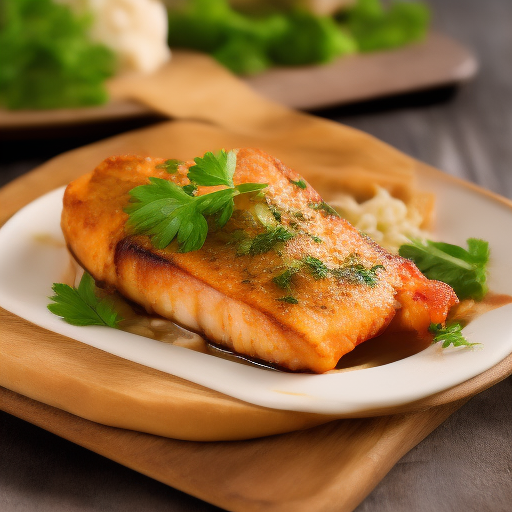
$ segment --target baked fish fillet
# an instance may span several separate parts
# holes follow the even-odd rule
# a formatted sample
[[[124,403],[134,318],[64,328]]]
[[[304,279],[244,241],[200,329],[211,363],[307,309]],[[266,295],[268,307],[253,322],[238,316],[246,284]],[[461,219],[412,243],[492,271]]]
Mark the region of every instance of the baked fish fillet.
[[[392,323],[392,328],[426,332],[431,322],[443,323],[450,308],[457,300],[453,290],[443,283],[426,279],[412,262],[388,253],[328,208],[314,189],[278,160],[259,150],[239,149],[237,155],[234,185],[251,182],[269,183],[263,194],[245,194],[236,197],[234,214],[221,230],[210,230],[201,250],[180,254],[175,241],[164,249],[156,249],[147,236],[131,234],[124,209],[130,201],[129,191],[136,186],[147,184],[150,176],[172,181],[181,186],[188,184],[187,171],[195,162],[182,163],[174,175],[156,167],[165,159],[124,156],[108,158],[92,172],[71,183],[65,191],[62,227],[68,246],[77,259],[98,282],[114,288],[152,313],[156,313],[200,333],[213,342],[237,353],[293,370],[324,372],[334,368],[340,358],[360,343],[379,334]],[[289,235],[276,242],[269,234],[285,230]],[[198,194],[210,193],[213,187],[199,187]]]

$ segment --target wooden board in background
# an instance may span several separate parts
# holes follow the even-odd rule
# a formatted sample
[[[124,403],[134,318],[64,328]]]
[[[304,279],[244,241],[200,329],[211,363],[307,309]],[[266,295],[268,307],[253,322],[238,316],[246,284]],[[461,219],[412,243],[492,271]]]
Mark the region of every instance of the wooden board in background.
[[[325,66],[309,66],[293,68],[275,68],[254,77],[249,77],[244,80],[263,96],[288,107],[309,110],[353,103],[393,95],[458,84],[468,81],[477,73],[478,65],[475,58],[469,50],[450,38],[433,32],[425,42],[390,51],[361,54],[345,57]],[[0,110],[0,130],[95,123],[108,120],[117,120],[145,116],[155,113],[149,107],[129,100],[112,99],[110,103],[104,106],[75,109],[64,109],[49,111],[10,111]],[[176,56],[182,52],[176,51]]]

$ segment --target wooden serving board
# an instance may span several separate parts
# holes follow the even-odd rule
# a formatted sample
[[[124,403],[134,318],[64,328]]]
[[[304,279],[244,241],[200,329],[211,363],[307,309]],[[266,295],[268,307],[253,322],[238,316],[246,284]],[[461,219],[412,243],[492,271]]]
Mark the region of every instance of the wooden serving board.
[[[476,74],[478,67],[475,57],[465,47],[446,36],[431,32],[425,42],[394,50],[349,56],[324,66],[308,66],[293,68],[275,68],[256,76],[244,79],[253,89],[270,99],[292,108],[311,110],[422,90],[462,83],[469,80]],[[0,130],[94,123],[109,120],[117,120],[150,115],[155,112],[149,106],[128,99],[118,98],[114,95],[109,103],[103,106],[75,109],[63,109],[48,111],[12,111],[0,110]],[[179,58],[183,51],[175,51],[174,56]],[[174,57],[168,66],[174,66]]]
[[[329,421],[333,418],[261,408],[124,360],[39,328],[2,310],[0,322],[0,408],[161,481],[229,510],[253,511],[352,510],[403,454],[428,434],[468,398],[512,373],[512,355],[490,370],[454,388],[402,408],[370,411],[381,417]],[[108,155],[130,153],[186,159],[220,147],[256,146],[278,156],[321,190],[343,187],[363,196],[374,181],[405,197],[417,174],[434,175],[440,180],[453,179],[412,159],[369,136],[341,125],[292,111],[261,98],[208,59],[199,55],[181,59],[169,74],[162,75],[160,84],[126,83],[116,92],[140,98],[172,117],[184,119],[118,136],[60,156],[0,190],[0,224],[34,198],[90,170]],[[252,440],[240,439],[279,432],[283,434]],[[289,433],[283,433],[328,421],[325,425]],[[198,86],[206,75],[210,85],[207,90]],[[235,441],[201,442],[197,441],[239,439]],[[172,440],[173,436],[190,441]]]
[[[357,506],[401,456],[424,438],[472,395],[505,378],[512,370],[512,356],[487,372],[450,390],[392,411],[372,411],[381,417],[337,420],[305,430],[283,433],[332,420],[318,415],[273,410],[251,405],[163,373],[124,360],[35,326],[5,311],[0,312],[0,409],[32,423],[169,485],[229,510],[238,511],[348,511]],[[125,135],[64,154],[0,190],[0,225],[31,199],[76,177],[109,154],[133,151],[144,154],[161,153],[187,158],[205,144],[233,146],[250,141],[269,150],[279,148],[267,138],[248,137],[200,123],[171,122]],[[451,179],[398,153],[368,136],[349,130],[344,137],[348,169],[354,169],[355,160],[365,159],[356,148],[360,143],[387,162],[395,158],[397,167],[414,165],[417,173],[434,173],[445,179]],[[273,436],[250,440],[204,442],[175,440],[164,436],[206,440],[238,439],[281,433]],[[300,170],[321,185],[324,174],[317,176],[309,169],[311,155],[301,163]],[[282,158],[292,157],[293,149],[279,145]],[[343,175],[344,166],[338,166],[338,174]]]

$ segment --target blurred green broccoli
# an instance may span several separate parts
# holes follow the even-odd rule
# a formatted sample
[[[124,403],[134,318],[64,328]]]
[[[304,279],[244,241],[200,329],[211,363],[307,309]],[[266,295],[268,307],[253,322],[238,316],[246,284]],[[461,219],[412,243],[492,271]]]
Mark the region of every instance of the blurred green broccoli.
[[[346,14],[347,27],[356,40],[360,51],[367,52],[398,47],[417,41],[423,40],[427,32],[430,20],[430,11],[427,5],[419,2],[406,2],[392,1],[388,9],[384,8],[381,0],[359,0]]]
[[[87,36],[90,19],[75,16],[68,7],[55,3],[51,0],[1,0],[0,5],[0,104],[11,109],[49,109],[95,105],[105,103],[108,97],[104,84],[106,79],[114,74],[116,67],[115,55],[105,46],[92,43]]]
[[[169,11],[169,43],[171,47],[184,47],[212,54],[217,60],[237,74],[244,75],[256,74],[274,65],[295,66],[330,62],[340,56],[358,51],[372,51],[400,46],[424,38],[429,22],[429,10],[424,4],[394,1],[386,11],[380,0],[360,0],[348,10],[344,11],[339,21],[335,17],[317,15],[304,10],[297,9],[268,13],[253,17],[234,10],[227,0],[189,0],[180,7]]]
[[[351,36],[342,30],[330,16],[318,16],[303,10],[296,10],[289,13],[287,17],[288,23],[287,29],[278,37],[274,39],[269,48],[269,56],[275,64],[294,66],[321,63],[327,63],[342,55],[357,52],[357,44]]]

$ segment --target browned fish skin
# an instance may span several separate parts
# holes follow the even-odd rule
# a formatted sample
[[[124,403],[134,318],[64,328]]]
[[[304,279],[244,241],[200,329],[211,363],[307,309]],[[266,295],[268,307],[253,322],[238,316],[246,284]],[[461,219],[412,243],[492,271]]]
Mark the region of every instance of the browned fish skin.
[[[165,160],[131,156],[113,157],[106,160],[93,172],[71,183],[65,192],[62,227],[68,245],[77,258],[95,278],[115,288],[150,311],[171,319],[238,353],[257,358],[291,369],[324,372],[333,368],[341,356],[353,349],[356,345],[378,334],[393,320],[393,327],[426,331],[431,322],[444,322],[449,309],[457,300],[453,290],[443,283],[427,280],[411,262],[390,254],[363,236],[345,220],[311,208],[312,203],[319,203],[321,198],[309,185],[304,190],[290,182],[301,178],[277,160],[259,150],[242,149],[238,151],[234,184],[249,182],[269,183],[265,199],[282,213],[281,223],[298,234],[279,251],[273,250],[257,255],[237,255],[237,246],[232,241],[233,232],[242,230],[253,237],[266,229],[243,212],[254,207],[255,199],[246,195],[237,197],[235,214],[222,231],[210,233],[201,251],[177,253],[175,241],[164,250],[154,249],[147,236],[132,236],[126,228],[127,215],[122,211],[129,200],[128,190],[148,182],[148,177],[154,176],[183,185],[188,184],[187,169],[193,162],[181,166],[175,175],[155,167]],[[330,268],[338,267],[355,253],[366,269],[381,264],[376,287],[352,283],[332,277],[317,279],[304,268],[293,276],[293,295],[299,304],[290,304],[276,300],[290,293],[278,287],[272,279],[282,273],[288,263],[310,256],[320,259]],[[198,189],[199,194],[212,192],[212,187]]]

